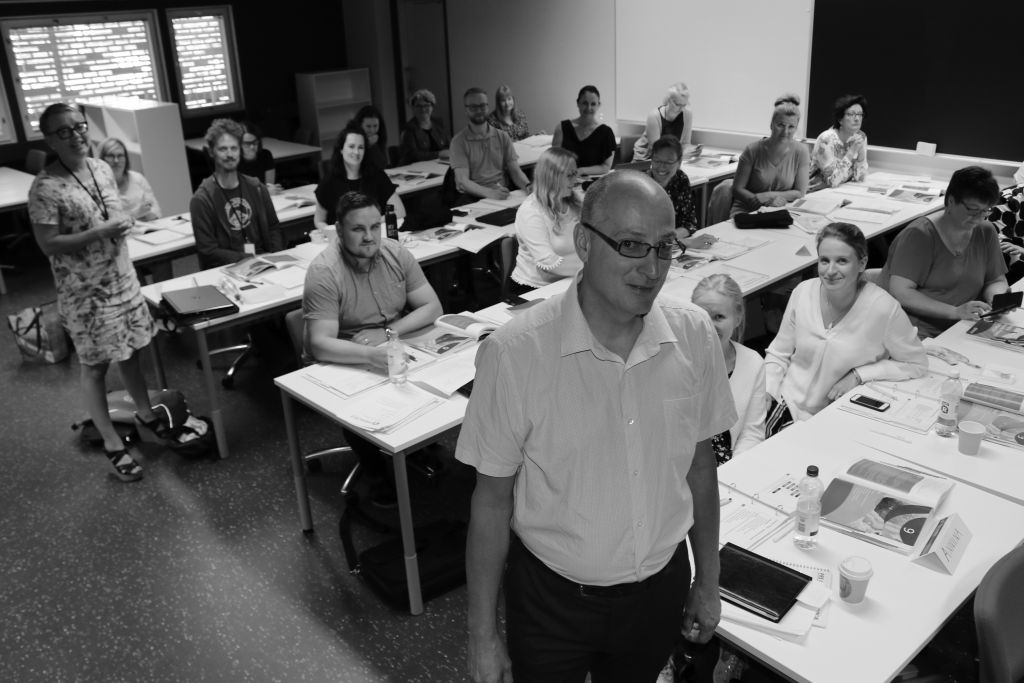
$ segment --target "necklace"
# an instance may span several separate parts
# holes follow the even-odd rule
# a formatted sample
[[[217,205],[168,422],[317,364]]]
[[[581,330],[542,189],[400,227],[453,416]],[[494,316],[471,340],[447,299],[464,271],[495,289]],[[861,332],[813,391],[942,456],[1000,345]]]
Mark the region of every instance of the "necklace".
[[[827,316],[830,322],[826,323],[826,330],[832,330],[836,324],[838,324],[852,308],[856,301],[856,295],[848,306],[838,311],[834,309],[829,297],[826,293],[822,292],[822,297],[827,309]]]
[[[62,160],[58,160],[61,165],[74,179],[78,184],[90,197],[99,208],[104,221],[109,220],[109,213],[94,174],[90,165],[86,161],[86,166],[89,171],[95,191],[95,195]]]

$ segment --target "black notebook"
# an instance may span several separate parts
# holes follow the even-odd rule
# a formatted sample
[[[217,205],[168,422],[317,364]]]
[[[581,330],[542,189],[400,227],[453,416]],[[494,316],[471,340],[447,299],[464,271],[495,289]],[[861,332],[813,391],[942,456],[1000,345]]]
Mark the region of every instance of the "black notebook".
[[[756,553],[727,542],[720,550],[720,594],[722,599],[776,623],[780,621],[793,605],[806,585],[812,581],[811,577]]]
[[[476,218],[477,221],[497,226],[504,226],[513,224],[516,218],[518,207],[510,207],[490,213],[481,215]]]
[[[218,317],[239,312],[239,307],[215,287],[210,284],[178,290],[163,292],[163,304],[175,318],[181,321],[192,321]]]

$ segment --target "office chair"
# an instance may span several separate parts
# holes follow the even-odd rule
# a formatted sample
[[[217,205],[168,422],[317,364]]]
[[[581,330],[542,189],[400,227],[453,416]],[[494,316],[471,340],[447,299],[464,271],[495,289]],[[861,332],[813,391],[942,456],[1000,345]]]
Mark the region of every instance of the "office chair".
[[[47,155],[45,151],[41,149],[33,148],[27,151],[25,163],[25,172],[36,176],[46,165]]]
[[[633,160],[634,150],[634,146],[639,136],[637,135],[625,135],[620,137],[620,141],[616,149],[614,159],[614,168],[618,169],[620,164],[628,164]]]
[[[300,368],[304,366],[304,341],[305,335],[303,313],[301,308],[287,312],[285,316],[285,324],[294,350],[297,363]],[[352,449],[348,445],[320,450],[302,456],[312,471],[320,468],[320,459],[327,456],[351,453]],[[348,474],[342,486],[341,493],[347,496],[359,472],[360,466],[358,460]]]
[[[251,333],[246,333],[244,342],[220,348],[212,349],[208,352],[211,358],[217,355],[236,353],[238,354],[231,363],[229,367],[221,381],[223,387],[227,389],[233,388],[234,378],[239,368],[245,360],[251,356],[255,349],[254,342]],[[197,366],[202,366],[197,360]]]
[[[514,235],[510,235],[502,238],[499,244],[500,262],[501,268],[501,286],[500,295],[502,300],[507,300],[511,293],[511,275],[515,267],[519,247],[518,238]]]
[[[717,184],[712,191],[708,203],[706,225],[710,226],[728,220],[732,204],[732,191],[733,179],[726,179]]]
[[[980,670],[980,683],[1015,683],[1024,679],[1024,650],[1021,646],[1024,641],[1024,546],[1018,546],[993,565],[983,578],[975,595],[974,610],[979,650]]]

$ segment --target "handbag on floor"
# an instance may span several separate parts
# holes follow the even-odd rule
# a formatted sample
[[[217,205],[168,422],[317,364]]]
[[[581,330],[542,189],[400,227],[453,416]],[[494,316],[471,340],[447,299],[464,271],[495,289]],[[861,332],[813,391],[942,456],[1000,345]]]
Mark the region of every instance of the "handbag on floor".
[[[467,525],[463,521],[442,519],[416,527],[414,532],[422,598],[425,602],[466,583],[465,556]],[[394,534],[386,541],[357,553],[352,537],[351,524],[353,515],[347,506],[339,522],[339,533],[351,572],[361,577],[382,600],[394,609],[408,611],[409,603],[403,547],[400,534]]]
[[[12,315],[8,315],[8,325],[15,337],[15,341],[24,360],[52,363],[59,363],[68,357],[70,350],[66,332],[61,324],[55,300],[38,306],[28,307]]]

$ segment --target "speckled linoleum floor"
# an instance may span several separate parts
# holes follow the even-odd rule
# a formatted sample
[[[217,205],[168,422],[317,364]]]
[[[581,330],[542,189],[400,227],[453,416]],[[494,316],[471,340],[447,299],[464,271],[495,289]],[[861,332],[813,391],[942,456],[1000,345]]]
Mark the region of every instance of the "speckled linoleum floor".
[[[315,533],[307,536],[300,532],[279,398],[271,378],[287,367],[287,358],[261,358],[242,369],[232,391],[220,390],[233,451],[230,459],[189,461],[144,443],[140,448],[145,478],[127,485],[114,479],[102,454],[80,446],[69,425],[84,416],[79,396],[77,359],[54,365],[24,364],[6,328],[0,337],[0,681],[6,683],[78,681],[336,681],[356,683],[383,681],[464,681],[464,586],[427,603],[425,614],[415,617],[388,609],[347,567],[336,531],[343,504],[337,491],[351,462],[343,457],[326,461],[323,471],[309,476]],[[413,477],[414,506],[426,516],[466,514],[473,473],[448,458],[445,474],[437,484]],[[10,293],[0,298],[0,315],[54,298],[50,272],[42,257],[22,249],[17,272],[4,271]],[[202,390],[190,336],[164,339],[161,347],[170,386],[184,390],[195,413],[204,415],[210,403]],[[324,448],[341,443],[339,431],[311,412],[298,412],[304,449]],[[367,546],[384,538],[360,528],[356,541]],[[116,371],[110,371],[109,388],[121,387]],[[195,266],[186,260],[175,264],[178,274]],[[442,440],[450,448],[454,434]]]

